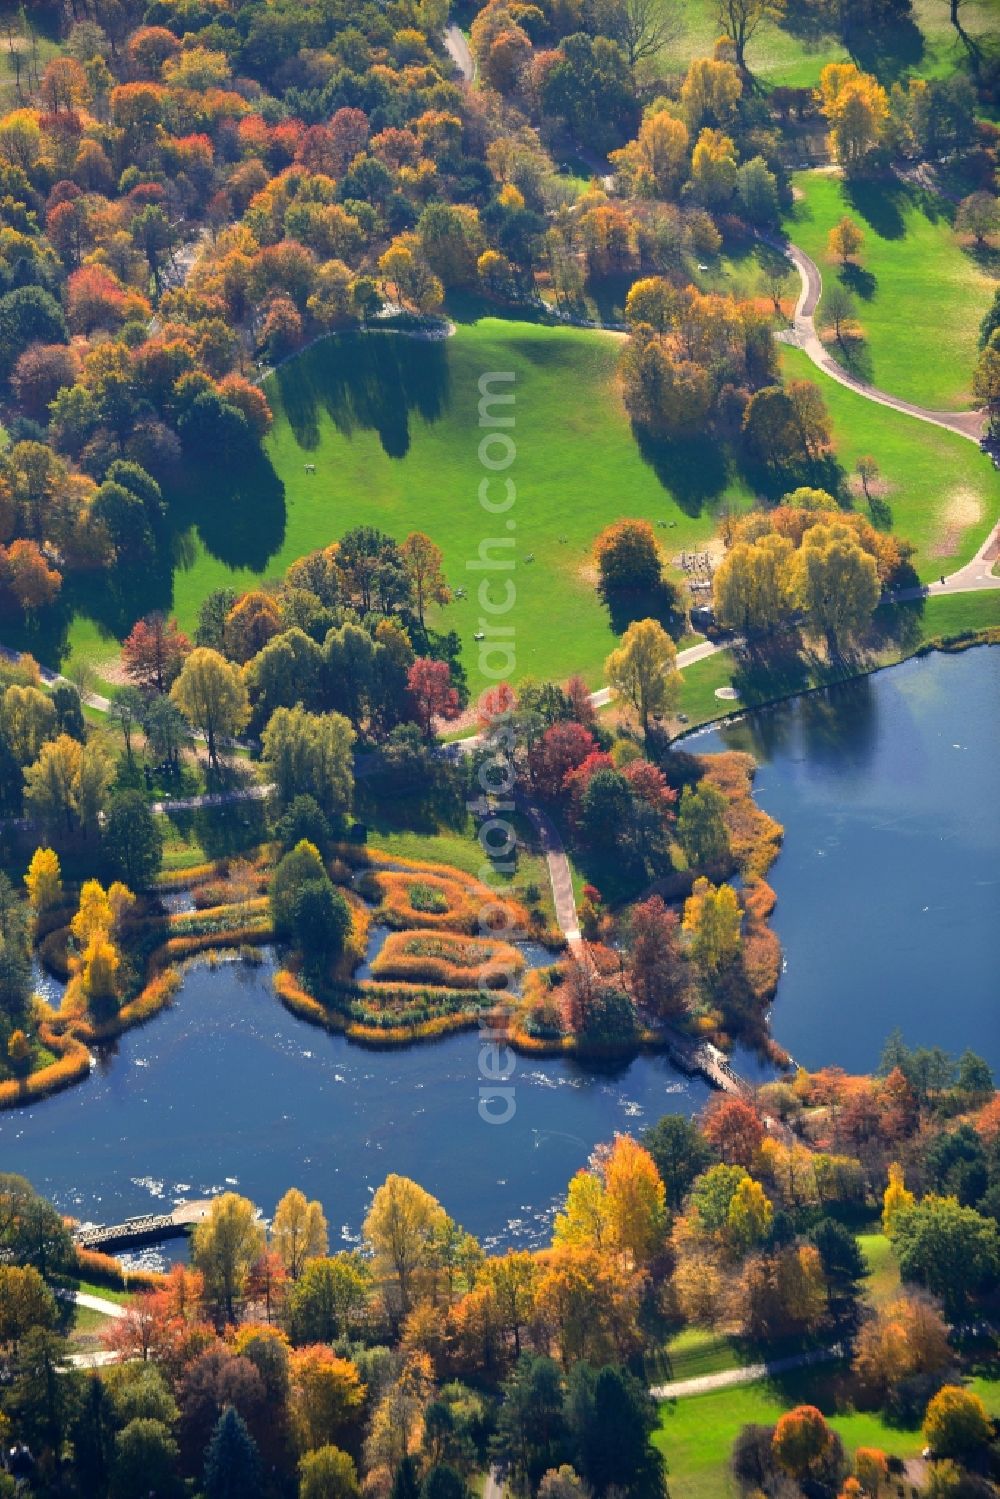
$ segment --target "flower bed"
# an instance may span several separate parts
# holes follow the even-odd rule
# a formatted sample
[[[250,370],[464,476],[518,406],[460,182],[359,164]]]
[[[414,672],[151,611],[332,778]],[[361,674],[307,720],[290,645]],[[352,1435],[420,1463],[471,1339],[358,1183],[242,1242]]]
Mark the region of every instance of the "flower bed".
[[[490,939],[474,938],[450,933],[417,931],[391,933],[372,965],[372,977],[378,980],[393,979],[419,983],[423,982],[458,989],[481,987],[500,988],[522,974],[526,965],[523,955],[510,944]]]

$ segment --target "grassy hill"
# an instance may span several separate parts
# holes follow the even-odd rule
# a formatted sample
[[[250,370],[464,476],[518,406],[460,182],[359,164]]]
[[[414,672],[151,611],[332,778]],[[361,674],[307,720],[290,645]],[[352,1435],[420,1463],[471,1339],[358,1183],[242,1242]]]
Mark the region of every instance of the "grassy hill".
[[[793,178],[798,200],[786,226],[789,236],[818,263],[827,288],[840,277],[853,292],[864,337],[851,366],[860,377],[904,399],[936,409],[963,409],[972,405],[970,383],[976,358],[979,323],[991,302],[1000,266],[1000,254],[974,254],[961,246],[952,231],[952,206],[904,183],[848,183],[833,174],[799,173]],[[865,232],[859,267],[841,271],[825,252],[829,230],[846,214]],[[834,357],[846,363],[842,350],[834,348]]]

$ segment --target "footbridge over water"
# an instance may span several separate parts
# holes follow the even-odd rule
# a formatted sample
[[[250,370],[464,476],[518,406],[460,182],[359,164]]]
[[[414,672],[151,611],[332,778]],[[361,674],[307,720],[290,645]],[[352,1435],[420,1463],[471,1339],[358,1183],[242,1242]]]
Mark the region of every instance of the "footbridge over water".
[[[211,1207],[211,1198],[180,1204],[166,1213],[141,1215],[117,1224],[105,1225],[86,1225],[73,1233],[74,1241],[83,1248],[106,1252],[160,1242],[166,1239],[187,1234],[206,1217]]]

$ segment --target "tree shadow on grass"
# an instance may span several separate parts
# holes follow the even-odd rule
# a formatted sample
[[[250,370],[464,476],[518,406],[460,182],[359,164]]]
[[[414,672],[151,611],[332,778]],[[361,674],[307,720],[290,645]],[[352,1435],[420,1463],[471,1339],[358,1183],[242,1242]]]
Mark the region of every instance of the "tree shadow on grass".
[[[739,703],[749,708],[775,697],[787,697],[801,692],[809,685],[809,661],[803,654],[800,637],[795,633],[787,633],[756,641],[751,645],[734,652],[733,686],[739,694]]]
[[[650,618],[656,619],[675,640],[680,639],[685,627],[684,614],[676,588],[669,581],[663,581],[659,586],[651,589],[621,589],[602,592],[601,596],[608,611],[611,628],[616,635],[622,635],[634,621]]]
[[[907,16],[896,16],[890,25],[873,24],[851,37],[848,49],[852,57],[863,71],[873,73],[884,83],[892,82],[921,63],[925,50],[924,38],[918,26]]]
[[[195,526],[207,552],[230,567],[262,572],[284,542],[286,519],[285,487],[266,454],[259,452],[238,466],[226,470],[221,464],[186,464],[183,478],[169,493],[171,519],[177,533],[174,544],[176,560],[182,563],[187,543],[182,538],[186,530]]]
[[[874,363],[871,348],[860,331],[854,332],[846,328],[842,328],[840,337],[827,345],[831,356],[847,370],[853,377],[869,385],[874,384]]]
[[[320,417],[324,412],[343,435],[350,437],[356,431],[376,431],[387,456],[402,459],[410,447],[410,416],[413,411],[428,423],[439,419],[448,405],[450,380],[445,341],[415,338],[386,331],[340,335],[322,340],[276,371],[277,399],[302,449],[315,450],[320,444]]]
[[[691,437],[668,440],[655,439],[633,424],[633,432],[642,458],[654,471],[658,479],[685,514],[691,517],[698,517],[704,508],[722,494],[729,480],[729,465],[723,445],[714,437],[701,433]]]
[[[830,453],[810,462],[778,466],[764,464],[744,449],[740,456],[739,469],[748,487],[756,494],[773,503],[800,487],[820,488],[837,498],[842,493],[846,479],[846,472],[834,454]]]
[[[861,266],[851,263],[845,263],[841,269],[839,278],[848,289],[864,301],[871,301],[875,296],[878,284],[877,278],[872,272]]]
[[[980,244],[972,243],[962,247],[964,252],[984,274],[994,277],[1000,276],[1000,245]]]
[[[209,859],[232,857],[242,853],[266,840],[269,835],[266,809],[264,803],[248,800],[227,806],[205,807],[186,810],[168,810],[166,815],[185,843],[197,842]]]
[[[159,555],[148,564],[137,566],[114,565],[94,573],[80,574],[71,580],[66,590],[66,601],[73,616],[80,613],[96,623],[102,634],[122,640],[138,618],[156,610],[168,610],[172,596],[172,568],[170,557]]]
[[[872,179],[846,176],[843,183],[844,194],[852,207],[882,239],[892,240],[904,237],[906,230],[903,207],[911,197],[909,190],[895,179],[882,178]]]

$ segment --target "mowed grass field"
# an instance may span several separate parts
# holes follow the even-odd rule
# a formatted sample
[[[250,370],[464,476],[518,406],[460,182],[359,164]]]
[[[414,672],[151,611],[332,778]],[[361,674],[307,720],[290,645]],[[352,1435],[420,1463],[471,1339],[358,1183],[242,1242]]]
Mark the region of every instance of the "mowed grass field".
[[[564,679],[578,670],[596,687],[623,620],[612,620],[596,589],[591,547],[601,528],[622,515],[651,520],[668,561],[708,540],[724,507],[748,507],[753,497],[716,442],[703,437],[648,453],[635,439],[617,388],[615,371],[621,340],[613,335],[488,318],[460,326],[450,340],[426,341],[392,333],[338,337],[318,343],[270,377],[267,388],[276,416],[267,451],[276,475],[272,509],[258,526],[251,502],[233,508],[231,527],[213,519],[208,495],[210,551],[195,524],[178,545],[172,607],[184,629],[193,630],[200,602],[216,587],[247,588],[282,574],[291,561],[362,523],[376,524],[401,539],[413,529],[425,530],[442,547],[449,583],[467,594],[428,616],[432,631],[456,631],[471,692],[485,684],[475,640],[483,614],[476,595],[483,574],[467,567],[488,539],[514,537],[516,602],[501,622],[514,627],[515,681],[529,675]],[[972,443],[877,405],[821,376],[799,350],[781,349],[785,376],[816,380],[829,404],[845,485],[860,454],[876,454],[886,483],[883,516],[918,547],[916,566],[929,579],[969,560],[999,510],[1000,478]],[[511,512],[493,517],[478,503],[479,484],[490,475],[480,460],[479,383],[484,374],[513,372],[514,407],[513,440],[517,453],[507,473],[517,488]],[[81,614],[71,627],[71,652],[101,664],[116,655],[117,643]],[[240,549],[260,558],[253,567],[228,565]],[[495,481],[488,494],[501,498],[505,490]]]
[[[952,207],[905,183],[848,183],[833,174],[808,172],[794,175],[797,200],[785,227],[789,235],[820,267],[826,290],[840,278],[854,294],[864,341],[855,368],[860,377],[899,397],[933,409],[962,409],[971,406],[971,377],[976,358],[979,325],[992,300],[1000,271],[1000,253],[976,255],[961,246],[952,229]],[[828,231],[846,214],[865,232],[859,269],[848,267],[845,272],[827,254]],[[834,346],[831,351],[840,362],[846,362],[843,352]]]
[[[879,28],[878,35],[870,35],[861,41],[861,55],[853,60],[876,73],[885,83],[908,71],[925,78],[947,76],[967,61],[966,49],[950,23],[948,6],[941,0],[914,0],[911,21],[894,28]],[[754,76],[769,86],[803,87],[815,85],[826,63],[852,61],[845,47],[833,35],[811,34],[804,28],[795,30],[763,21],[747,48],[747,63]],[[717,0],[686,0],[683,6],[684,32],[658,60],[661,73],[683,71],[694,57],[709,56],[720,31]],[[1000,29],[1000,5],[997,0],[965,0],[961,12],[962,24],[971,37],[984,43]]]
[[[918,550],[912,562],[922,580],[928,581],[970,561],[1000,512],[1000,475],[972,441],[873,402],[821,374],[802,351],[782,346],[782,367],[785,379],[810,379],[819,385],[830,412],[836,456],[848,482],[861,455],[875,455],[885,489],[873,519],[911,541]],[[855,507],[866,513],[864,494],[854,497]],[[887,382],[885,387],[895,394],[902,394]]]
[[[833,1397],[833,1380],[829,1372],[803,1370],[788,1375],[781,1383],[762,1382],[661,1404],[660,1427],[653,1440],[667,1458],[670,1499],[729,1499],[738,1492],[729,1475],[729,1460],[733,1442],[745,1423],[773,1424],[783,1412],[802,1402],[817,1404],[841,1438],[849,1456],[860,1446],[872,1446],[905,1459],[918,1455],[924,1445],[920,1427],[891,1427],[875,1412],[837,1411]],[[1000,1382],[975,1378],[967,1386],[979,1395],[992,1415],[1000,1414]]]
[[[387,333],[325,340],[279,370],[266,385],[276,415],[268,453],[285,486],[286,522],[281,550],[267,565],[274,576],[296,557],[362,523],[376,524],[401,540],[410,530],[422,529],[442,547],[449,584],[468,592],[428,618],[431,628],[458,632],[471,689],[484,685],[475,639],[484,612],[476,597],[484,572],[468,568],[489,538],[514,539],[516,601],[499,623],[513,626],[517,679],[528,675],[564,678],[579,670],[596,686],[616,638],[612,620],[596,591],[591,548],[600,529],[620,516],[644,517],[654,523],[668,559],[710,536],[722,505],[748,506],[752,497],[712,443],[702,439],[644,456],[631,430],[614,377],[621,341],[613,335],[488,319],[458,327],[455,337],[435,343]],[[480,379],[509,371],[515,378],[492,389],[514,392],[514,405],[493,407],[496,416],[514,415],[513,427],[494,429],[511,437],[517,453],[509,468],[492,476],[480,457]],[[201,597],[226,571],[202,553],[194,569],[175,578],[177,612],[183,623],[191,618]],[[516,487],[515,504],[504,514],[490,515],[479,502],[479,484],[491,478],[488,499],[503,500],[508,476]],[[488,449],[486,458],[502,462],[505,450],[499,442]],[[235,587],[248,580],[227,573]]]

